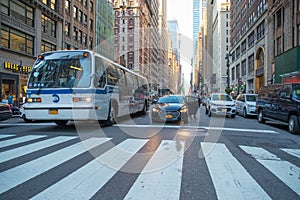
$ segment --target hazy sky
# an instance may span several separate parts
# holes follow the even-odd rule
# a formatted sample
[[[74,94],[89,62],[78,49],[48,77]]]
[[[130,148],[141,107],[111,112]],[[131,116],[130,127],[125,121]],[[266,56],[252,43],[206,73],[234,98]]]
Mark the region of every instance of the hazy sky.
[[[186,95],[189,90],[190,75],[192,70],[191,63],[192,54],[193,48],[193,18],[192,20],[193,15],[192,11],[193,5],[193,0],[167,0],[167,16],[168,20],[173,19],[177,19],[179,28],[179,32],[181,35],[180,53],[182,68],[182,72],[184,73],[185,91]]]

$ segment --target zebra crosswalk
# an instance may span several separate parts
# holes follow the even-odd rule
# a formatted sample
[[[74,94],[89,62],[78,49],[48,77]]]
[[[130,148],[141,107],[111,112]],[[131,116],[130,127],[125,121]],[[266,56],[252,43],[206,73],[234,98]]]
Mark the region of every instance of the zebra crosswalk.
[[[114,184],[121,185],[111,181],[122,180],[121,186],[124,182],[124,188],[118,188],[120,199],[186,199],[182,194],[182,178],[185,173],[192,173],[198,166],[187,169],[183,168],[186,157],[184,152],[188,146],[184,141],[167,140],[153,141],[146,139],[129,138],[116,143],[112,138],[93,137],[82,140],[75,136],[59,136],[33,135],[21,136],[0,134],[0,199],[20,199],[20,194],[25,199],[98,199],[104,189]],[[225,144],[205,142],[200,141],[198,144],[203,156],[203,162],[206,167],[214,189],[215,195],[218,199],[273,199],[275,194],[270,194],[270,190],[266,190],[266,185],[257,179],[253,172],[249,173],[242,159],[238,158]],[[270,172],[276,180],[280,180],[290,192],[292,197],[300,197],[300,168],[297,162],[292,163],[261,147],[238,145],[241,151],[256,162],[258,166]],[[141,159],[147,159],[139,171],[130,171],[131,167],[123,167],[132,162],[138,153]],[[58,148],[53,148],[49,153],[34,156],[16,166],[7,167],[12,161],[16,162],[24,156],[39,154],[39,152],[61,144]],[[296,160],[300,158],[300,149],[283,148],[278,150]],[[82,159],[86,152],[91,152],[106,144],[106,150],[98,154],[91,154],[95,157],[86,160]],[[63,167],[70,170],[54,177],[53,173],[59,173]],[[44,184],[38,184],[39,177],[48,177]],[[129,179],[115,179],[119,176],[127,177],[132,174],[138,174]],[[72,166],[76,158],[84,163],[77,166]],[[109,199],[106,193],[101,199]],[[155,150],[151,149],[152,145],[156,145]]]

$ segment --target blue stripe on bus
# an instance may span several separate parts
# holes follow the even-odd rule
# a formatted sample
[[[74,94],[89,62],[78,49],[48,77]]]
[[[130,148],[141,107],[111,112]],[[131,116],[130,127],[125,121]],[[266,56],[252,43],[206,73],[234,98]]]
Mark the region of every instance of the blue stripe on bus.
[[[111,87],[107,87],[104,89],[77,89],[79,88],[73,89],[39,89],[27,89],[26,93],[29,94],[66,94],[75,94],[95,94],[93,93],[99,94],[103,94],[114,93],[118,92],[118,88]]]

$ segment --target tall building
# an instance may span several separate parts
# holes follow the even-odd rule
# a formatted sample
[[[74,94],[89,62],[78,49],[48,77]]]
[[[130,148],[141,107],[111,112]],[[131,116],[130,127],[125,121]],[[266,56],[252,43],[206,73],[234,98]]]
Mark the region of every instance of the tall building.
[[[200,19],[201,21],[200,17],[201,13],[200,14],[200,9],[201,3],[200,5],[200,0],[193,0],[193,43],[194,45],[197,44],[198,39],[198,35],[200,28]]]
[[[265,0],[253,0],[249,1],[234,1],[231,5],[231,45],[232,47],[230,51],[231,55],[230,62],[230,85],[235,93],[243,92],[252,93],[257,91],[263,85],[267,84],[268,76],[267,66],[269,66],[267,58],[267,52],[270,51],[268,40],[268,35],[272,34],[268,32],[267,23],[268,23],[267,16],[267,5]]]
[[[227,86],[226,63],[224,59],[229,51],[230,45],[230,2],[227,0],[215,0],[211,2],[211,18],[206,20],[211,20],[212,30],[207,33],[212,35],[212,38],[208,38],[212,41],[212,52],[211,57],[212,61],[211,65],[207,65],[207,67],[211,67],[211,73],[210,82],[211,92],[225,92],[225,89]]]
[[[106,0],[97,0],[96,3],[96,14],[95,18],[96,24],[96,42],[95,51],[104,56],[112,60],[113,60],[114,56],[113,57],[114,49],[114,37],[113,30],[114,18],[112,4],[111,4]]]
[[[299,56],[300,50],[300,13],[299,15],[300,7],[300,0],[291,0],[287,1],[279,0],[266,0],[269,8],[268,15],[268,20],[267,20],[269,32],[268,39],[269,47],[268,51],[265,52],[268,57],[267,62],[269,63],[268,68],[264,70],[267,74],[265,79],[265,83],[268,82],[282,83],[282,75],[295,72],[300,70],[300,60]]]
[[[149,0],[145,1],[117,0],[113,0],[114,15],[115,19],[114,24],[114,60],[132,70],[139,73],[147,78],[148,81],[157,80],[157,69],[152,67],[151,62],[157,62],[157,54],[152,50],[157,48],[158,42],[157,30],[158,18],[158,0],[152,1]],[[155,46],[152,49],[151,45]]]

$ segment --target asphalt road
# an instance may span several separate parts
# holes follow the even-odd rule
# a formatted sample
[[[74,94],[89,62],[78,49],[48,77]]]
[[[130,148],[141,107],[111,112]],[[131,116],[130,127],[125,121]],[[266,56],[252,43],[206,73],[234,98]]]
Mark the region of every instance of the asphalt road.
[[[272,123],[259,124],[255,117],[246,119],[239,116],[235,118],[213,117],[208,117],[202,108],[198,112],[197,119],[190,119],[188,124],[178,123],[152,124],[148,114],[144,116],[137,116],[119,119],[117,124],[111,127],[102,127],[96,122],[70,122],[65,128],[58,127],[53,123],[44,122],[36,123],[26,123],[17,117],[9,120],[0,122],[0,199],[126,199],[300,199],[300,135],[292,135],[288,133],[286,126]]]

